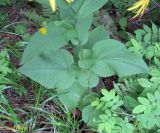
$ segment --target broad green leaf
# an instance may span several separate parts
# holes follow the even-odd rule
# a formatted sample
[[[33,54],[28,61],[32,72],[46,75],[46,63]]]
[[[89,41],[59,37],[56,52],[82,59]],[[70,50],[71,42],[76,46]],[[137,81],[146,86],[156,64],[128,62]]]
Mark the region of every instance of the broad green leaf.
[[[80,67],[85,69],[89,69],[98,75],[102,77],[107,77],[116,74],[121,77],[126,76],[134,75],[135,74],[146,73],[150,70],[149,69],[141,57],[128,51],[123,44],[115,40],[109,39],[108,40],[104,40],[97,43],[96,43],[92,49],[92,51],[88,52],[88,56],[83,56],[79,61],[79,65]]]
[[[95,73],[103,77],[104,76],[106,75],[107,76],[115,74],[118,74],[120,77],[125,76],[129,76],[135,74],[144,73],[148,72],[148,68],[147,66],[142,59],[142,58],[135,54],[133,54],[128,51],[123,44],[115,40],[103,40],[105,41],[101,41],[95,44],[93,48],[94,57],[96,58],[96,65],[92,68]],[[104,71],[104,73],[101,72],[103,71],[99,71],[100,69]],[[99,68],[97,67],[98,65],[99,67]],[[105,67],[106,66],[108,67]]]
[[[144,105],[139,105],[135,107],[132,112],[136,114],[139,113],[141,113],[146,110],[146,106]]]
[[[78,63],[78,65],[81,67],[79,68],[86,69],[90,69],[91,68],[94,61],[93,54],[92,50],[87,49],[83,49],[79,54],[79,59],[80,59]]]
[[[100,8],[109,1],[107,0],[84,0],[83,4],[80,9],[79,11],[79,15],[83,17],[85,17],[91,14],[96,11]]]
[[[149,100],[143,97],[138,97],[138,100],[141,104],[146,105],[150,105],[150,104]]]
[[[64,1],[66,0],[56,0],[58,8],[60,9],[58,9],[59,11],[59,15],[61,19],[69,18],[70,20],[72,17],[73,21],[75,17],[74,18],[75,15],[71,7],[71,5],[70,5],[66,2]]]
[[[84,44],[84,48],[90,48],[91,49],[95,43],[96,43],[102,40],[109,39],[110,37],[109,38],[109,33],[107,31],[104,26],[99,26],[93,30],[89,33],[89,38],[87,43],[86,44],[85,46]]]
[[[78,17],[77,19],[76,28],[78,32],[78,37],[80,38],[78,38],[80,42],[81,45],[84,45],[88,40],[89,33],[89,29],[92,23],[93,19],[93,15],[92,14],[84,17]]]
[[[58,25],[52,24],[48,24],[47,26],[46,24],[47,34],[45,35],[39,32],[35,33],[29,42],[28,45],[25,50],[22,59],[21,64],[23,64],[42,53],[47,53],[54,50],[55,51],[62,47],[62,46],[66,45],[68,39],[67,38],[67,34],[66,36],[67,30],[65,28],[60,25],[56,26]]]
[[[82,100],[80,101],[80,105],[79,106],[80,110],[81,110],[92,103],[95,99],[95,98],[99,96],[96,92],[91,92],[88,94],[87,92],[87,94],[83,96]],[[89,91],[90,91],[90,90],[89,89]]]
[[[63,104],[64,105],[66,106],[68,110],[72,110],[76,108],[77,106],[78,108],[78,105],[81,99],[84,92],[87,91],[87,88],[84,87],[80,85],[78,81],[76,81],[72,86],[66,89],[62,90],[58,90],[59,95],[58,96],[60,100]]]
[[[22,66],[19,70],[20,72],[33,80],[48,88],[67,88],[71,86],[72,86],[73,83],[75,78],[71,71],[71,65],[74,63],[72,55],[68,52],[64,50],[57,50],[59,51],[49,53],[47,54],[42,54],[39,56],[35,57],[31,60]]]
[[[81,69],[77,66],[74,66],[73,69],[74,74],[76,78],[80,84],[81,86],[90,88],[95,87],[96,87],[99,81],[99,79],[98,75],[97,75],[89,70],[85,70]]]
[[[101,114],[102,114],[102,111],[101,110],[97,110],[96,108],[91,106],[90,104],[89,106],[85,107],[82,111],[82,117],[83,121],[89,125],[89,126],[94,127],[96,126],[94,120],[95,119]]]
[[[97,86],[98,82],[99,82],[99,78],[95,73],[88,71],[81,71],[81,73],[79,75],[78,80],[82,86],[86,87],[90,87],[91,88]]]

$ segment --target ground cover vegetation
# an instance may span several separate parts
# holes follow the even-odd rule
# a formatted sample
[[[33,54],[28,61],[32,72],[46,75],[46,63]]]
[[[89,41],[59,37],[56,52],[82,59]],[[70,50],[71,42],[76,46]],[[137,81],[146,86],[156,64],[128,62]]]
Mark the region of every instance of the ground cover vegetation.
[[[104,133],[160,133],[160,33],[160,24],[159,17],[160,5],[159,1],[141,0],[45,0],[0,0],[0,132],[5,133]]]

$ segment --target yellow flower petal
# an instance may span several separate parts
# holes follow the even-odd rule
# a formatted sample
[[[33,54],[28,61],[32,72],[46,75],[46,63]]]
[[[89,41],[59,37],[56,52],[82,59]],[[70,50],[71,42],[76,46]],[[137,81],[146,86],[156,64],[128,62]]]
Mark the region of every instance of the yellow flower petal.
[[[143,3],[143,1],[138,1],[140,2],[137,2],[131,7],[126,10],[130,11],[136,9],[142,5]]]
[[[75,1],[73,0],[65,0],[65,1],[70,4]]]
[[[150,0],[140,0],[133,5],[133,6],[126,10],[131,11],[133,10],[135,12],[135,16],[132,18],[134,18],[140,15],[142,16],[145,10],[149,4]]]
[[[56,10],[56,1],[54,0],[49,0],[52,11],[55,12]]]
[[[47,35],[47,31],[48,32],[46,27],[42,27],[38,30],[41,34],[46,35]]]

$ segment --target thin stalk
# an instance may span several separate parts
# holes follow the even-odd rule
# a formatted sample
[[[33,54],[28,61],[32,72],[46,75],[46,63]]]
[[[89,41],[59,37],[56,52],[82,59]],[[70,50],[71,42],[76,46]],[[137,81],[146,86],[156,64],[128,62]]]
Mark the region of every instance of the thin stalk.
[[[10,24],[9,24],[3,27],[0,31],[1,32],[11,26],[17,24],[22,24],[27,22],[15,22]]]

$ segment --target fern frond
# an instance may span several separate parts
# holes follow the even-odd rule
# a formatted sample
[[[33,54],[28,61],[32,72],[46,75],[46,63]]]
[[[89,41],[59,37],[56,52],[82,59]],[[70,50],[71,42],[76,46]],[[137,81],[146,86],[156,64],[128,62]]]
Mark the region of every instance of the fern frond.
[[[42,10],[43,16],[50,17],[48,16],[53,16],[53,11],[52,13],[51,9],[47,8],[43,8]]]
[[[33,11],[26,11],[24,14],[28,19],[32,21],[36,24],[40,26],[41,26],[46,19],[46,18],[39,14],[35,11],[31,12]]]
[[[0,0],[0,6],[5,6],[11,3],[11,0]]]

